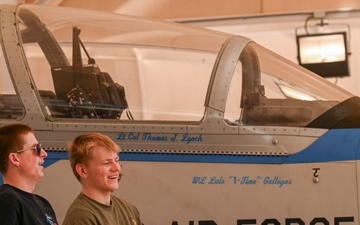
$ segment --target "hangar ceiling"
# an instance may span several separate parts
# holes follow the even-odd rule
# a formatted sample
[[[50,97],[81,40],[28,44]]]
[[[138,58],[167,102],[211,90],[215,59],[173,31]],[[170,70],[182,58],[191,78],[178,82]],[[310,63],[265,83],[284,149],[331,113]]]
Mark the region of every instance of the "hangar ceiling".
[[[224,18],[248,15],[277,14],[302,12],[307,11],[326,11],[360,9],[360,0],[302,0],[214,0],[146,0],[148,1],[140,0],[75,0],[14,0],[18,3],[27,4],[34,4],[58,6],[81,8],[111,12],[160,19],[173,20],[191,20],[211,18]]]

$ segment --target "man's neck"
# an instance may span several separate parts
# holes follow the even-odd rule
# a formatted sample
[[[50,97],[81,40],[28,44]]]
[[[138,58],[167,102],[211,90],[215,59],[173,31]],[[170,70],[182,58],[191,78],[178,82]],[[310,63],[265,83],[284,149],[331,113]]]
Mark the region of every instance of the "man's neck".
[[[22,178],[17,178],[16,176],[12,176],[8,174],[5,176],[4,177],[4,184],[7,184],[17,188],[21,190],[29,193],[33,193],[35,189],[35,184],[31,183],[27,181]]]
[[[110,206],[111,202],[110,200],[111,198],[111,193],[109,192],[104,193],[97,190],[89,189],[84,189],[83,187],[82,192],[83,194],[96,201],[104,205],[106,205]]]

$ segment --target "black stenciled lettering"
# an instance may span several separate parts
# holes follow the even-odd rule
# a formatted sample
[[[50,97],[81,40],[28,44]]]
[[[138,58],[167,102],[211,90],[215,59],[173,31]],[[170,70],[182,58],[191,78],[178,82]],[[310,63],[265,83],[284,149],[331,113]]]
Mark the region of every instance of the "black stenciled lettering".
[[[285,225],[295,225],[293,224],[301,225],[305,225],[305,222],[300,218],[285,218]],[[354,217],[335,217],[334,220],[334,225],[341,225],[341,223],[348,222],[354,222]],[[313,219],[310,223],[310,225],[322,224],[325,225],[330,225],[329,221],[325,218],[323,217],[318,217]],[[241,220],[237,220],[237,225],[256,225],[256,219],[239,219]],[[281,225],[279,221],[277,219],[273,218],[268,218],[270,219],[266,219],[260,224],[263,225]],[[198,225],[217,225],[217,223],[212,220],[203,220],[205,221],[200,221],[199,220]],[[189,221],[189,225],[195,225],[195,221]],[[172,225],[178,225],[178,221],[174,221],[173,220]]]
[[[320,223],[324,224],[325,225],[329,225],[329,221],[325,218],[321,217],[317,218],[314,218],[310,223],[310,225],[314,225]]]
[[[285,221],[285,225],[297,224],[300,225],[305,225],[305,223],[302,219],[298,218],[287,218]]]
[[[253,224],[256,224],[256,219],[246,219],[242,220],[237,220],[237,225]]]
[[[171,225],[178,225],[178,222],[177,221],[173,221]],[[194,221],[189,221],[189,225],[194,225]]]
[[[214,221],[210,220],[208,221],[199,221],[199,225],[217,225]]]
[[[280,223],[277,219],[271,218],[273,219],[265,219],[262,223],[262,225],[266,225],[271,224],[276,225],[280,225]]]
[[[210,220],[206,221],[199,221],[199,225],[217,225],[214,221]],[[171,225],[178,225],[178,222],[177,221],[173,221]],[[189,225],[195,225],[194,221],[189,221]]]
[[[354,222],[354,217],[335,217],[334,220],[334,225],[340,225],[341,222]]]

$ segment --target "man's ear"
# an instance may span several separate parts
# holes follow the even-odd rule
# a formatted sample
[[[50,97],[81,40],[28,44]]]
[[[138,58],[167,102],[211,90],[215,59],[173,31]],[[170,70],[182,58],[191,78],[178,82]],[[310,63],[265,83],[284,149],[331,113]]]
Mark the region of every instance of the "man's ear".
[[[8,156],[8,160],[10,164],[17,166],[19,166],[20,162],[19,161],[18,155],[15,153],[10,153]]]
[[[76,164],[75,168],[80,177],[85,178],[87,177],[87,173],[85,167],[81,164]]]

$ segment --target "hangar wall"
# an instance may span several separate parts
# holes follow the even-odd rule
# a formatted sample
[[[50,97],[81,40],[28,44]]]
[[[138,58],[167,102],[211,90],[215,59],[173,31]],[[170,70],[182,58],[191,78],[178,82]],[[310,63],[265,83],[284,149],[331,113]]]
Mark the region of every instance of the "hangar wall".
[[[184,23],[224,32],[245,36],[264,46],[286,58],[298,64],[297,55],[296,36],[295,31],[297,27],[304,28],[305,20],[315,12],[308,12],[308,13],[268,15],[249,17],[242,17],[223,19],[183,21]],[[330,25],[325,29],[330,29],[347,31],[347,24],[350,28],[350,36],[349,45],[351,54],[349,57],[350,76],[346,77],[332,78],[325,78],[330,81],[351,92],[356,95],[360,95],[360,45],[359,41],[360,35],[360,10],[352,11],[339,11],[325,12],[325,21]],[[321,20],[313,20],[307,26],[314,26]]]
[[[11,0],[23,4],[41,4],[80,8],[87,9],[93,9],[101,11],[107,11],[131,15],[160,19],[201,18],[206,18],[225,17],[237,15],[254,15],[280,13],[291,13],[310,10],[331,10],[342,8],[360,8],[360,0],[300,0],[239,0],[152,0],[151,1],[137,0],[76,0]]]

